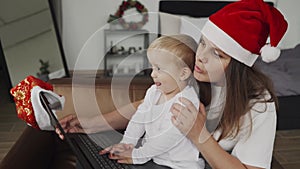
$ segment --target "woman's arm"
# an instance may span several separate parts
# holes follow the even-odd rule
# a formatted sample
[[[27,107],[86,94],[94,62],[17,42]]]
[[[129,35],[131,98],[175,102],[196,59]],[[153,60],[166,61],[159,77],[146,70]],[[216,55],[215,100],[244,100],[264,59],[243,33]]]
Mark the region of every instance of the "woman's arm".
[[[195,108],[191,102],[184,98],[181,99],[181,102],[185,105],[175,104],[173,105],[171,111],[174,115],[172,119],[173,124],[184,134],[190,139],[201,153],[202,155],[210,165],[213,169],[222,169],[222,168],[226,169],[230,168],[231,169],[259,169],[258,167],[254,167],[243,164],[241,161],[224,150],[211,135],[207,130],[205,126],[206,117],[206,113],[204,105],[200,103],[199,111],[196,107]]]
[[[118,110],[115,110],[109,113],[107,113],[103,115],[104,119],[108,122],[109,126],[102,122],[95,123],[99,125],[98,126],[99,131],[103,131],[111,129],[111,128],[116,129],[126,129],[126,127],[129,121],[136,111],[138,106],[143,102],[143,100],[139,100],[139,101],[134,102],[119,109],[121,111],[119,112]],[[121,112],[122,112],[122,114],[120,113]]]
[[[225,169],[229,168],[234,169],[260,169],[260,168],[247,165],[244,164],[238,159],[222,149],[215,139],[212,137],[208,137],[210,138],[205,141],[207,142],[201,143],[199,142],[195,144],[198,149],[201,153],[202,155],[210,165],[212,168],[216,169],[220,169],[224,168]]]
[[[135,112],[139,104],[143,103],[143,99],[138,101],[134,102],[123,107],[118,110],[115,110],[111,112],[103,114],[103,118],[96,117],[94,118],[87,118],[83,119],[83,118],[79,120],[76,115],[77,114],[68,115],[61,119],[60,123],[65,131],[66,132],[74,133],[77,132],[82,132],[91,133],[104,131],[112,129],[125,129],[130,119]],[[62,139],[63,138],[59,131],[57,129],[56,131]],[[119,111],[123,113],[121,115]]]

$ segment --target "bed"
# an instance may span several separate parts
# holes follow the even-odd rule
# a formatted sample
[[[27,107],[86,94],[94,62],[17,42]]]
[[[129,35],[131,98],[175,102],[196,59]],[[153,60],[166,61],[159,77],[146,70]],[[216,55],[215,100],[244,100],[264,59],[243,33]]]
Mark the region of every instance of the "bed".
[[[282,50],[280,58],[276,61],[268,64],[259,60],[254,64],[272,79],[277,96],[279,100],[278,125],[278,130],[295,129],[300,129],[300,114],[298,108],[300,104],[300,44],[293,48]],[[160,14],[159,19],[159,32],[161,35],[176,34],[181,33],[191,35],[197,42],[201,35],[200,31],[209,16],[227,4],[232,3],[232,1],[213,1],[209,0],[205,1],[177,1],[164,0],[159,2],[159,10]],[[271,5],[276,5],[276,0],[268,0],[267,3]]]

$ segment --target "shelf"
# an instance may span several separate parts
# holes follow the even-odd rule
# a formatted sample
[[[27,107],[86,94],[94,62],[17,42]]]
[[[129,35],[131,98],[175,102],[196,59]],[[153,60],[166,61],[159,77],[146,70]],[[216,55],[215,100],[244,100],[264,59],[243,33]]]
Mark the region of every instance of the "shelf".
[[[110,76],[114,75],[119,76],[131,76],[136,74],[139,75],[143,74],[142,70],[148,67],[148,61],[146,55],[146,51],[149,45],[149,32],[146,30],[124,30],[122,29],[118,30],[114,30],[108,29],[104,31],[105,51],[107,51],[104,56],[104,67],[105,75]]]

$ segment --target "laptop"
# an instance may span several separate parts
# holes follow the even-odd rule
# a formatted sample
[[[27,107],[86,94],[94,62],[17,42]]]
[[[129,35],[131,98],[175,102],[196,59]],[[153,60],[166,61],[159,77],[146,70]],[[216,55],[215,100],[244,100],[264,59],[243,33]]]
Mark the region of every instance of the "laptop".
[[[73,151],[77,157],[81,167],[85,169],[111,169],[109,168],[116,169],[132,169],[136,166],[123,164],[118,163],[114,160],[109,159],[107,154],[105,155],[99,155],[99,151],[103,149],[103,148],[97,145],[91,137],[93,137],[93,135],[89,135],[81,133],[65,133],[62,127],[51,109],[59,105],[60,103],[49,104],[49,103],[43,92],[40,92],[39,96],[43,106],[49,116],[51,124],[54,128],[58,128]],[[95,134],[94,137],[95,139]]]

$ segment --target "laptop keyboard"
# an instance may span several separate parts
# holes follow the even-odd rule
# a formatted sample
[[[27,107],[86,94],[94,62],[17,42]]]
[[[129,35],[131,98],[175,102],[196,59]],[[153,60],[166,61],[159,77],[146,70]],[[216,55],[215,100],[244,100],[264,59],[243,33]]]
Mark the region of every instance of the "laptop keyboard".
[[[128,169],[132,168],[127,165],[118,163],[114,160],[109,159],[108,156],[109,155],[99,155],[99,151],[104,150],[94,142],[86,135],[79,135],[79,137],[81,140],[86,146],[91,155],[95,158],[96,162],[102,167],[100,168],[111,169]]]

